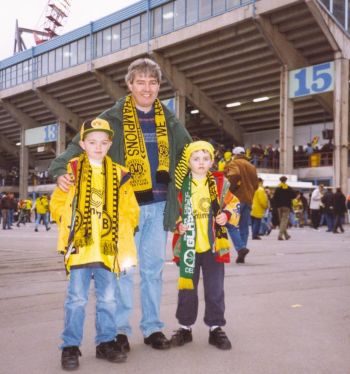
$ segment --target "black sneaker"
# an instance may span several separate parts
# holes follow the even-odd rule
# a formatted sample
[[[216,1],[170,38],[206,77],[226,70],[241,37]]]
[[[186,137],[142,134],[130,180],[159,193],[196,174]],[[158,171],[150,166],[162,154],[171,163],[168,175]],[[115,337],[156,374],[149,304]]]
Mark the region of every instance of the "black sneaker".
[[[230,350],[232,347],[231,343],[223,330],[219,327],[218,327],[212,331],[210,331],[209,336],[209,344],[213,345],[220,349],[225,350]]]
[[[116,337],[116,343],[119,349],[124,352],[130,352],[130,346],[127,335],[123,334],[118,334]]]
[[[162,332],[156,332],[145,338],[144,337],[144,342],[146,345],[150,345],[153,347],[152,348],[161,350],[170,348],[170,340],[168,340]]]
[[[67,346],[69,347],[65,347],[62,349],[61,362],[62,369],[63,369],[68,371],[77,369],[79,366],[79,356],[81,356],[81,353],[78,346]]]
[[[170,340],[171,346],[175,347],[178,346],[182,346],[187,343],[192,342],[193,338],[192,337],[192,333],[191,329],[188,329],[180,328],[174,332],[176,333],[174,334],[173,334]]]
[[[243,249],[238,250],[238,255],[236,259],[236,261],[237,265],[239,263],[245,263],[245,258],[248,253],[249,253],[249,249],[245,248],[241,248]]]
[[[120,363],[126,361],[127,357],[126,353],[121,351],[120,347],[118,347],[118,346],[114,340],[113,341],[105,342],[99,344],[96,348],[96,357],[100,359],[105,359],[108,361],[116,363]]]

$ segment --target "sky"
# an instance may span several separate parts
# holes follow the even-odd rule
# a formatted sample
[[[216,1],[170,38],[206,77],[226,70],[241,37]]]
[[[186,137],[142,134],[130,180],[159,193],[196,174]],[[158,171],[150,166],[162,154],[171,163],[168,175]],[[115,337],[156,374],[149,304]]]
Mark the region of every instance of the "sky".
[[[18,22],[19,27],[38,30],[42,29],[45,18],[45,12],[49,1],[53,3],[53,0],[5,0],[6,4],[2,4],[2,9],[0,13],[0,33],[1,37],[0,48],[0,61],[12,56],[14,48],[16,18]],[[79,0],[69,0],[71,4],[69,16],[65,19],[63,27],[59,31],[60,35],[80,27],[103,17],[126,7],[139,1],[140,0],[97,0],[93,1]],[[35,44],[33,37],[28,34],[23,34],[23,38],[27,48],[29,48]]]

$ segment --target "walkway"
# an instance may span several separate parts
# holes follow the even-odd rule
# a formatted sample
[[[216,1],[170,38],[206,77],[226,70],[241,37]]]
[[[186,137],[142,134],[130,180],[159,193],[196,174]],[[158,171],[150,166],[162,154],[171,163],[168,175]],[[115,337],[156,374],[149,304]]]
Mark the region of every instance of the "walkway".
[[[245,265],[229,264],[226,269],[226,291],[227,325],[225,329],[233,344],[232,351],[220,351],[207,344],[208,332],[202,321],[203,311],[203,297],[200,304],[200,317],[194,328],[194,342],[182,348],[175,348],[168,351],[156,351],[143,344],[138,327],[139,315],[138,296],[133,320],[134,334],[131,339],[132,349],[126,364],[111,364],[94,358],[94,306],[89,304],[80,367],[80,373],[167,374],[227,373],[244,374],[350,374],[350,343],[350,226],[346,225],[346,233],[336,235],[307,228],[291,230],[292,240],[280,242],[276,240],[277,234],[276,230],[260,241],[250,241],[251,252]],[[0,232],[0,334],[1,338],[0,369],[1,374],[21,374],[26,373],[45,374],[62,373],[60,366],[59,338],[63,321],[63,306],[66,284],[61,258],[55,252],[56,228],[36,233],[31,225]],[[165,332],[168,337],[177,326],[175,316],[177,267],[168,262],[164,274],[164,294],[162,306],[162,315],[166,324]]]

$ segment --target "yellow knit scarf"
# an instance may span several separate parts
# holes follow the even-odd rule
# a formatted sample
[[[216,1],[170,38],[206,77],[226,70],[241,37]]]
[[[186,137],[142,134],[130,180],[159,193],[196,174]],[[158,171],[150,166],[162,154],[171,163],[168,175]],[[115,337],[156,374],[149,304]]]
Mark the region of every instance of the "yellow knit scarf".
[[[125,166],[130,170],[132,177],[131,182],[137,198],[139,202],[153,200],[151,170],[144,138],[139,121],[134,100],[130,94],[126,98],[123,110],[124,150],[125,148]],[[158,148],[158,167],[155,180],[159,183],[168,183],[170,179],[169,176],[169,146],[166,122],[162,106],[157,98],[154,103],[156,135]]]
[[[79,247],[90,246],[93,242],[92,235],[91,212],[91,197],[92,175],[92,169],[88,157],[84,151],[79,158],[77,172],[77,183],[75,195],[76,202],[76,206],[74,224],[74,246],[78,252]],[[105,176],[105,184],[103,202],[102,222],[101,243],[101,252],[107,255],[115,255],[117,252],[118,230],[118,222],[119,218],[118,213],[119,183],[116,165],[112,161],[107,155],[103,162],[103,173]]]

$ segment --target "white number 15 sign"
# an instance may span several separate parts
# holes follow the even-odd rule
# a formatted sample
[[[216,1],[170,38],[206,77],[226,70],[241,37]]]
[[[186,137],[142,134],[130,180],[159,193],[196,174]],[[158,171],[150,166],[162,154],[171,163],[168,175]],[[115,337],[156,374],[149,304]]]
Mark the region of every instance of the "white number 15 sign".
[[[320,64],[316,65],[294,70],[289,72],[289,98],[293,98],[303,96],[313,95],[330,91],[334,90],[334,62],[327,62]]]

